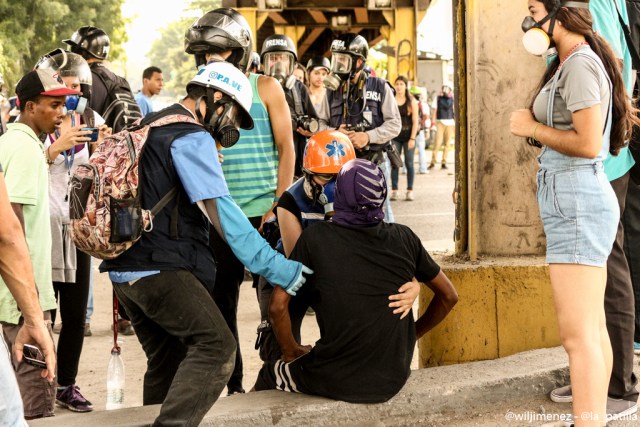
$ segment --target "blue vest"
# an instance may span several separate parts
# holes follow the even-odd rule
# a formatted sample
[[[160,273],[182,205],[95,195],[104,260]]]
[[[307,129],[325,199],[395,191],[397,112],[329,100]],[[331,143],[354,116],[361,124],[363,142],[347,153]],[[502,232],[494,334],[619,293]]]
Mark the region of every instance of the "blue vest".
[[[186,270],[191,272],[211,291],[214,285],[216,269],[213,254],[209,246],[209,222],[196,205],[191,203],[172,164],[170,149],[172,142],[179,137],[195,132],[202,131],[202,127],[189,123],[176,123],[152,129],[144,146],[139,165],[141,206],[145,209],[150,209],[176,185],[179,189],[178,196],[168,203],[154,218],[152,232],[142,232],[142,238],[129,249],[113,260],[105,260],[100,267],[100,271],[145,271],[158,270],[165,271]],[[177,103],[156,113],[152,113],[145,118],[144,123],[164,115],[189,113]]]
[[[317,202],[313,201],[307,197],[304,191],[304,177],[299,179],[286,190],[294,199],[300,210],[302,231],[310,225],[316,222],[324,220],[325,214],[325,206]],[[275,249],[284,254],[284,248],[281,239],[279,239]],[[330,202],[333,203],[332,196]]]
[[[367,110],[371,112],[371,128],[376,128],[382,125],[384,122],[382,111],[382,106],[387,82],[384,79],[368,76],[365,82],[365,96],[366,105],[363,109],[363,99],[357,100],[353,99],[360,95],[362,91],[352,90],[349,110],[347,117],[344,119],[344,104],[343,93],[345,86],[341,86],[340,91],[335,91],[327,89],[326,94],[329,103],[330,111],[330,126],[337,129],[342,123],[354,125],[363,121],[364,113]]]
[[[454,119],[454,103],[452,97],[442,96],[437,96],[437,104],[436,119],[439,120]]]

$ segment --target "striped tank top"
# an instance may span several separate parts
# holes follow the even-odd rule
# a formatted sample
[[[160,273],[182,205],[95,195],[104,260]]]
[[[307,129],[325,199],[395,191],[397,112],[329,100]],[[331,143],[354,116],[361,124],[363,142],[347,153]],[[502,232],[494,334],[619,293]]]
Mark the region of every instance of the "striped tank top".
[[[268,113],[258,93],[257,83],[259,75],[250,73],[249,78],[252,87],[253,97],[250,113],[254,121],[254,128],[250,130],[240,130],[240,139],[235,145],[229,148],[223,148],[221,151],[224,156],[222,167],[229,191],[231,196],[248,218],[262,216],[272,205],[277,185],[278,167],[278,152],[275,144]]]

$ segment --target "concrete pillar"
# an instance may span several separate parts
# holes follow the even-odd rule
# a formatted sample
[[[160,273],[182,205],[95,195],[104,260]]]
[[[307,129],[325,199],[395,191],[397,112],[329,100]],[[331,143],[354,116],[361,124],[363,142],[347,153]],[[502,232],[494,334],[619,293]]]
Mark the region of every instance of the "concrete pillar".
[[[455,257],[441,260],[443,269],[459,291],[459,302],[451,314],[419,343],[421,367],[503,357],[521,351],[560,344],[547,267],[544,263],[545,239],[535,196],[538,149],[527,145],[524,139],[510,136],[509,120],[512,110],[528,107],[532,93],[544,72],[544,61],[526,53],[522,45],[521,21],[528,14],[526,2],[498,0],[454,0],[458,6],[455,17],[458,28],[456,35],[457,60],[456,93],[459,104],[458,126],[457,177],[461,182],[461,196],[466,199],[457,205],[457,221],[468,233],[467,257]],[[421,312],[425,310],[432,297],[431,291],[422,291],[420,303]]]
[[[520,27],[522,20],[528,13],[526,3],[495,0],[467,0],[466,28],[467,60],[468,174],[469,226],[470,255],[509,255],[544,254],[545,240],[535,198],[537,165],[536,157],[541,151],[526,144],[523,139],[511,136],[509,129],[509,117],[512,110],[528,107],[531,95],[544,71],[544,63],[542,59],[531,56],[523,48],[521,40],[523,34]]]

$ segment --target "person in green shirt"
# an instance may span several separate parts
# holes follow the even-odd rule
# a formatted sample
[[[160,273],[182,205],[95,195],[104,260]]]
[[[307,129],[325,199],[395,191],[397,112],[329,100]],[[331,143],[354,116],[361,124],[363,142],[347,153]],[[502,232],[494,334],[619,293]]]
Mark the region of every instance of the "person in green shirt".
[[[11,207],[18,219],[26,238],[44,320],[50,319],[49,311],[56,307],[51,277],[51,239],[48,192],[48,173],[43,144],[37,135],[53,133],[61,124],[64,117],[65,96],[79,93],[67,88],[59,75],[50,70],[39,69],[28,73],[19,81],[16,90],[20,106],[20,116],[16,123],[9,125],[7,131],[0,139],[0,162],[4,169],[4,177]],[[29,419],[52,416],[54,411],[55,383],[41,376],[41,369],[14,360],[13,362],[25,409],[25,418]],[[0,281],[0,319],[4,338],[10,349],[16,344],[16,338],[25,320],[4,281]]]

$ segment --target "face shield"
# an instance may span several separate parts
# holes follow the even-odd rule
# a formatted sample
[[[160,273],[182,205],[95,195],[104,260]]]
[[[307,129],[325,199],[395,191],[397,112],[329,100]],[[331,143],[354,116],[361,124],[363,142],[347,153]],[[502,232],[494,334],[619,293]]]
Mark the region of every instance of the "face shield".
[[[335,74],[348,74],[352,71],[353,65],[353,59],[351,55],[343,53],[333,52],[331,60],[331,67],[330,71]]]
[[[279,76],[285,78],[293,73],[295,60],[293,55],[289,52],[269,52],[264,54],[263,68],[266,74],[280,80]]]
[[[86,60],[79,55],[59,48],[41,57],[34,68],[41,69],[49,69],[55,71],[64,79],[66,85],[69,77],[73,78],[74,82],[79,83],[81,92],[80,96],[76,95],[67,96],[66,105],[67,112],[74,111],[82,115],[90,97],[92,82],[92,76],[90,68]]]

